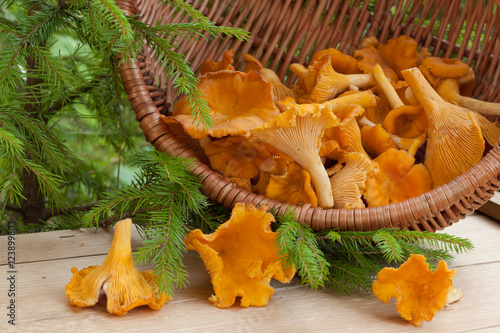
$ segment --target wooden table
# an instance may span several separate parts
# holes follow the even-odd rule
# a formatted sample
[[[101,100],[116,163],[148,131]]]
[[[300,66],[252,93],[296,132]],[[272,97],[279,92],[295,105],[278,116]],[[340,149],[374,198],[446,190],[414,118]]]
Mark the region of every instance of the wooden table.
[[[64,287],[71,280],[71,267],[80,269],[92,265],[100,265],[106,256],[113,235],[112,230],[84,231],[63,231],[34,234],[15,235],[16,262],[13,274],[7,264],[7,236],[0,237],[0,265],[1,269],[0,290],[0,332],[20,331],[27,332],[152,332],[313,332],[321,331],[336,332],[414,332],[418,330],[428,332],[500,332],[500,223],[476,213],[446,229],[447,233],[468,238],[475,244],[475,250],[464,254],[457,254],[451,266],[457,270],[454,281],[455,286],[463,291],[463,299],[438,313],[431,322],[422,322],[418,329],[402,319],[395,309],[393,301],[386,306],[370,293],[357,293],[351,296],[341,296],[330,290],[313,291],[302,286],[297,277],[289,284],[273,283],[275,293],[266,307],[245,309],[237,306],[224,310],[215,308],[208,300],[213,291],[208,275],[201,260],[196,252],[188,251],[185,260],[189,274],[189,285],[175,294],[173,300],[157,311],[144,307],[133,309],[122,318],[106,312],[104,297],[94,307],[84,308],[71,306],[64,292]],[[15,302],[15,327],[8,324],[8,307],[12,298]],[[15,276],[15,298],[8,296],[11,274]],[[140,245],[140,237],[135,233],[133,240],[133,247]]]

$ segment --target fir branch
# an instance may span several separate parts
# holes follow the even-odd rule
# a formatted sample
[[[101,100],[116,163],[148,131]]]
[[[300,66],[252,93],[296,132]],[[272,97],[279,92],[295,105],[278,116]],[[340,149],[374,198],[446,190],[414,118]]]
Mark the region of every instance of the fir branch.
[[[294,265],[298,273],[301,277],[301,281],[315,290],[319,287],[324,287],[324,283],[326,279],[330,265],[325,259],[323,254],[318,245],[318,240],[310,228],[299,224],[295,219],[295,211],[287,212],[283,215],[278,217],[279,226],[277,230],[278,234],[278,239],[277,241],[280,255],[285,261],[286,265]]]
[[[108,193],[101,202],[82,218],[88,227],[101,224],[105,221],[114,221],[127,217],[131,217],[145,239],[144,244],[137,252],[136,256],[138,263],[151,262],[158,277],[159,290],[172,295],[174,289],[184,285],[186,278],[186,273],[183,265],[182,258],[186,250],[183,239],[193,215],[202,215],[207,204],[206,199],[199,190],[201,186],[198,179],[188,172],[189,161],[153,151],[137,154],[129,164],[140,167],[131,184],[125,188]]]
[[[129,42],[133,36],[131,26],[128,20],[121,9],[116,5],[114,1],[110,0],[97,0],[93,2],[97,4],[96,7],[102,10],[103,15],[100,18],[111,23],[111,27],[116,30],[120,31],[120,36]]]
[[[287,212],[282,216],[276,218],[280,224],[279,229],[278,243],[281,248],[280,253],[285,256],[288,264],[292,263],[296,266],[303,283],[314,288],[327,286],[342,294],[348,294],[360,290],[369,291],[373,280],[377,273],[384,267],[397,265],[405,261],[412,254],[420,254],[425,256],[433,267],[433,262],[440,260],[450,262],[453,258],[449,251],[460,253],[473,249],[472,243],[466,239],[441,233],[433,233],[393,229],[382,229],[371,231],[349,231],[327,230],[313,233],[308,227],[301,226],[295,219],[294,212]],[[307,239],[308,246],[304,249],[300,239]],[[320,273],[319,266],[326,268],[326,272]]]
[[[397,241],[393,235],[385,230],[382,229],[377,231],[377,232],[373,234],[372,238],[378,248],[381,252],[384,258],[388,263],[392,263],[404,260],[404,253],[401,244]]]

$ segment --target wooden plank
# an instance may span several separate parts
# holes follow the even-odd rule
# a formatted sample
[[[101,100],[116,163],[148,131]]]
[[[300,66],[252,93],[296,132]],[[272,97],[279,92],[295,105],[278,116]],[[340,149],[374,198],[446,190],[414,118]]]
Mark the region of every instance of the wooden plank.
[[[451,267],[460,267],[466,265],[474,265],[491,262],[497,262],[500,258],[500,230],[500,224],[486,216],[479,214],[473,214],[464,219],[441,231],[448,234],[466,238],[472,242],[474,246],[474,250],[460,254],[454,254],[454,260]]]
[[[16,251],[16,262],[20,263],[68,258],[82,256],[102,255],[108,252],[113,236],[113,228],[100,228],[96,230],[69,230],[41,233],[35,233],[15,235]],[[0,239],[0,266],[7,264],[7,246],[7,237],[3,235]],[[141,239],[136,230],[134,228],[132,245],[133,249],[137,248],[141,243]]]
[[[296,278],[291,285],[274,284],[275,293],[267,307],[246,309],[235,306],[225,310],[215,308],[208,300],[212,292],[210,281],[201,261],[195,252],[189,251],[186,257],[190,278],[190,286],[175,293],[175,299],[156,312],[146,307],[134,309],[122,318],[106,313],[105,299],[101,298],[96,307],[80,308],[70,305],[64,294],[64,287],[71,278],[70,268],[75,265],[79,268],[101,263],[105,256],[88,257],[22,264],[18,265],[17,327],[27,331],[51,331],[59,328],[67,331],[84,327],[88,330],[99,331],[122,331],[132,332],[147,329],[151,331],[222,332],[247,331],[290,332],[326,330],[377,332],[392,329],[402,332],[414,332],[415,328],[400,318],[392,303],[385,305],[369,293],[358,293],[352,296],[341,296],[330,290],[314,291],[304,288]],[[500,262],[460,267],[455,278],[455,286],[463,291],[465,297],[451,309],[445,309],[439,312],[433,321],[420,324],[428,332],[465,332],[488,327],[500,327],[500,280]],[[2,331],[10,328],[4,319],[0,324]],[[6,282],[0,279],[0,290],[6,290]]]
[[[400,318],[393,305],[385,305],[369,293],[358,293],[353,296],[340,296],[329,290],[311,291],[301,286],[297,278],[289,285],[274,283],[275,293],[267,307],[244,309],[236,306],[226,310],[216,309],[207,299],[213,292],[207,273],[197,253],[189,251],[185,258],[189,275],[189,287],[176,292],[174,300],[157,312],[145,307],[132,310],[123,318],[106,313],[104,297],[92,308],[80,308],[71,306],[64,294],[64,287],[71,279],[71,267],[81,268],[102,263],[109,248],[112,237],[112,230],[101,230],[95,233],[88,231],[68,231],[23,235],[16,235],[17,251],[24,263],[16,263],[16,315],[17,327],[30,331],[66,331],[83,327],[96,331],[143,331],[145,327],[154,331],[179,330],[196,332],[225,331],[279,331],[329,330],[375,332],[392,328],[405,332],[413,332],[415,328]],[[439,313],[433,321],[421,324],[426,330],[438,332],[465,332],[488,327],[500,331],[500,283],[498,277],[500,273],[500,225],[485,216],[474,214],[448,228],[443,232],[469,238],[477,248],[469,253],[456,255],[454,266],[457,270],[455,285],[464,292],[464,299],[454,306],[454,310],[445,309]],[[7,268],[4,264],[0,281],[0,307],[4,309],[8,301]],[[0,237],[0,254],[6,252],[6,237]],[[0,331],[13,329],[4,319],[0,321]],[[140,243],[140,237],[135,233],[133,237],[135,246]]]

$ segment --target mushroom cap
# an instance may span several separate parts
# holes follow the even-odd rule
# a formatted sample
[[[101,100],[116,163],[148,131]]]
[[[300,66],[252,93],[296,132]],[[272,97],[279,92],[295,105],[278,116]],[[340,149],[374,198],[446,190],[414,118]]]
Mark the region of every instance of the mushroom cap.
[[[200,67],[200,76],[210,72],[214,72],[224,70],[234,70],[234,67],[232,65],[234,61],[233,59],[235,51],[231,49],[225,51],[221,60],[217,62],[212,59],[207,60],[202,63]]]
[[[229,136],[209,142],[205,145],[205,153],[209,159],[213,170],[217,171],[225,177],[248,178],[252,178],[258,175],[260,165],[267,160],[273,160],[273,156],[264,144],[256,142],[251,142],[248,138],[240,136]]]
[[[380,97],[376,96],[374,96],[375,102],[375,106],[371,107],[365,107],[365,111],[364,115],[367,119],[376,124],[383,124],[384,120],[387,115],[391,110],[386,100]]]
[[[321,58],[326,55],[329,55],[332,68],[337,72],[343,74],[359,74],[363,72],[358,68],[358,63],[357,59],[351,56],[344,54],[340,51],[333,48],[322,50],[314,54],[311,60],[311,63],[317,62]]]
[[[339,126],[327,129],[326,130],[322,138],[322,146],[320,150],[320,156],[325,156],[331,159],[338,159],[337,157],[339,152],[338,149],[332,150],[332,148],[336,148],[335,143],[329,142],[333,140],[338,143],[338,147],[345,152],[359,152],[368,156],[362,145],[360,129],[356,120],[357,117],[364,113],[364,109],[358,105],[352,104],[347,106],[341,111],[337,112],[337,116],[341,121]]]
[[[394,69],[390,67],[390,65],[382,57],[374,46],[369,46],[355,51],[354,56],[359,59],[358,66],[364,73],[373,73],[373,69],[376,64],[380,64],[386,76],[393,81],[398,81],[398,75]]]
[[[334,200],[334,208],[342,209],[343,208],[351,209],[358,208],[364,208],[365,205],[362,199],[367,179],[372,176],[375,169],[371,160],[364,154],[357,152],[348,152],[343,155],[336,165],[328,169]]]
[[[211,279],[215,294],[209,299],[217,308],[227,308],[234,304],[236,297],[241,297],[241,306],[265,306],[274,292],[270,284],[271,277],[283,283],[291,282],[296,270],[292,267],[285,267],[276,247],[276,233],[272,232],[270,225],[274,220],[274,216],[267,212],[266,205],[256,208],[252,204],[236,203],[232,211],[231,218],[223,224],[212,234],[204,235],[199,228],[189,232],[185,237],[184,241],[188,249],[197,251],[204,262]]]
[[[449,270],[444,260],[439,261],[438,266],[435,271],[430,270],[425,257],[421,255],[411,255],[410,258],[397,269],[388,267],[381,270],[372,286],[373,293],[383,302],[387,304],[392,297],[396,298],[396,308],[403,318],[417,327],[424,320],[429,321],[433,319],[434,315],[446,305],[448,292],[453,289],[453,278],[456,272],[455,270]]]
[[[465,63],[459,59],[456,58],[452,59],[448,58],[432,57],[427,57],[422,61],[421,66],[422,67],[435,76],[443,78],[457,78],[468,74],[471,68]]]
[[[159,294],[156,285],[156,278],[152,271],[139,272],[135,267],[132,259],[131,242],[132,219],[126,219],[116,223],[113,241],[107,256],[101,266],[90,266],[81,270],[72,267],[73,277],[65,288],[66,296],[70,299],[70,303],[82,307],[91,306],[97,303],[102,288],[107,296],[107,311],[116,315],[123,316],[130,310],[138,306],[147,305],[151,308],[157,310],[172,298],[165,294]]]
[[[252,70],[259,72],[259,70],[264,68],[263,64],[256,58],[248,53],[244,53],[242,56],[244,60],[245,64],[245,66],[243,70],[244,72],[248,72]]]
[[[421,195],[431,190],[432,186],[431,176],[425,166],[421,164],[415,164],[415,158],[409,153],[403,150],[389,149],[378,156],[373,162],[378,171],[370,178],[366,181],[366,189],[364,195],[369,207],[381,206],[387,204],[399,202]]]
[[[230,135],[245,135],[254,128],[263,124],[279,114],[279,109],[274,105],[271,85],[265,81],[261,75],[254,71],[247,73],[232,71],[221,71],[206,74],[200,78],[199,88],[211,111],[211,116],[213,123],[213,128],[204,130],[198,127],[190,113],[187,103],[181,103],[179,107],[174,109],[174,119],[183,125],[185,131],[193,138],[202,138],[207,135],[218,138]]]
[[[470,96],[474,90],[475,86],[475,79],[474,70],[461,60],[456,58],[450,58],[428,57],[422,61],[422,64],[418,67],[434,88],[437,89],[441,85],[443,80],[452,79],[456,81],[457,85],[457,91],[464,96]]]
[[[262,177],[262,181],[266,180],[267,184],[262,188],[264,185],[259,178],[259,187],[261,190],[260,194],[264,195],[268,198],[295,205],[302,205],[308,203],[313,208],[318,207],[318,200],[311,182],[311,177],[310,173],[295,162],[289,162],[286,171],[283,175],[270,175],[270,177]]]
[[[406,138],[414,138],[418,137],[427,131],[428,125],[427,117],[424,109],[422,106],[404,105],[389,112],[384,120],[384,128],[391,133]]]
[[[381,124],[377,124],[373,126],[363,126],[360,130],[362,146],[371,158],[375,158],[384,152],[390,149],[398,149],[397,145],[392,139],[389,133],[383,128]]]
[[[325,104],[296,104],[286,111],[282,113],[263,125],[254,129],[251,138],[258,141],[267,143],[288,155],[302,167],[310,172],[318,199],[319,205],[324,208],[332,207],[333,203],[328,176],[319,156],[319,151],[321,143],[321,139],[326,129],[335,126],[339,124],[338,118],[334,115],[330,106]]]
[[[417,51],[418,43],[410,37],[403,35],[399,37],[389,40],[386,43],[375,46],[369,46],[355,51],[354,56],[361,59],[358,64],[359,68],[363,70],[364,73],[373,73],[373,67],[378,63],[380,64],[386,76],[396,83],[401,77],[402,79],[401,72],[402,70],[414,67],[418,64],[419,54]]]
[[[437,187],[447,183],[468,170],[482,159],[485,144],[478,119],[477,114],[469,110],[447,102],[440,97],[425,78],[418,68],[412,68],[402,72],[411,89],[424,108],[427,115],[428,125],[428,136],[424,163],[432,175],[433,186]]]
[[[317,68],[317,76],[316,81],[309,93],[308,99],[315,103],[322,103],[330,100],[336,97],[341,93],[347,90],[352,86],[359,88],[370,88],[376,84],[375,78],[370,74],[342,74],[335,71],[330,60],[331,56],[327,54],[314,63]]]

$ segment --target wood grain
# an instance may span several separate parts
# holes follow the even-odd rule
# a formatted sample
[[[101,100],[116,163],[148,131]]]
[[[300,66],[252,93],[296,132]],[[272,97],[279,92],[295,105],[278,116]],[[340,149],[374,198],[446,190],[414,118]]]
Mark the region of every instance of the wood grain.
[[[17,235],[18,251],[24,261],[16,265],[17,272],[16,299],[17,308],[16,329],[7,324],[4,314],[0,323],[0,330],[9,332],[21,329],[26,332],[62,332],[80,330],[96,332],[137,332],[146,330],[152,332],[166,331],[199,332],[291,332],[315,331],[342,332],[377,332],[393,330],[400,332],[415,332],[416,328],[399,317],[394,307],[394,302],[385,305],[370,293],[357,293],[351,296],[341,296],[328,289],[313,291],[302,286],[297,277],[288,285],[273,281],[275,293],[266,307],[245,309],[237,306],[224,310],[215,308],[207,299],[213,292],[208,275],[201,260],[196,252],[188,251],[184,259],[189,273],[189,285],[175,293],[174,299],[157,312],[145,307],[133,309],[125,317],[117,317],[106,312],[106,304],[104,296],[94,307],[80,308],[70,305],[64,294],[64,287],[71,278],[71,267],[81,268],[101,264],[109,247],[112,236],[111,229],[95,233],[88,231],[70,231],[25,235]],[[457,271],[454,281],[456,287],[463,291],[464,296],[461,301],[439,312],[431,322],[424,322],[419,326],[427,332],[469,332],[480,330],[500,331],[500,252],[500,225],[484,216],[475,214],[446,229],[447,233],[471,239],[476,247],[472,252],[456,255],[453,266]],[[5,309],[8,287],[6,277],[0,280],[1,308]],[[0,248],[5,248],[5,237],[0,237]],[[134,233],[134,244],[140,244],[140,237]],[[4,263],[0,270],[6,275],[7,267]],[[150,268],[144,265],[140,270]]]

